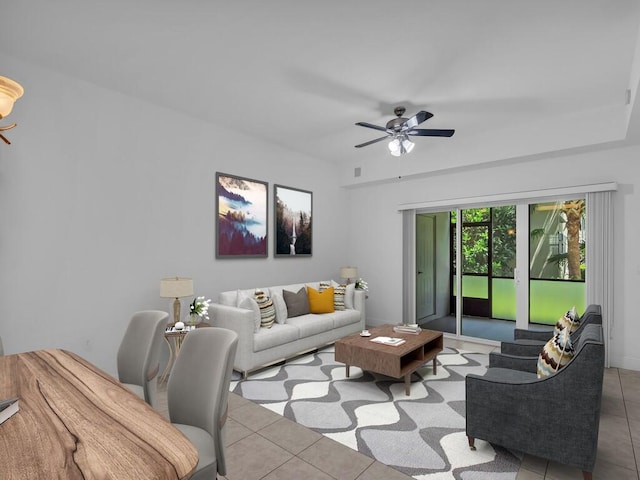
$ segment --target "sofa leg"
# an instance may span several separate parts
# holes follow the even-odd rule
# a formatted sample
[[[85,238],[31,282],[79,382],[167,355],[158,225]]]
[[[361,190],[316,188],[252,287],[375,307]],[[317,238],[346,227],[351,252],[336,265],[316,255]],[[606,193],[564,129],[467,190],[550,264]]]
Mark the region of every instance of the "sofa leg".
[[[248,376],[248,370],[247,372],[246,370],[242,372],[242,374],[243,380],[247,380]]]
[[[476,449],[475,444],[474,446],[475,438],[471,436],[468,436],[468,441],[470,449],[470,450],[475,451]]]
[[[582,472],[583,476],[583,480],[592,480],[592,472],[585,471],[583,470]]]

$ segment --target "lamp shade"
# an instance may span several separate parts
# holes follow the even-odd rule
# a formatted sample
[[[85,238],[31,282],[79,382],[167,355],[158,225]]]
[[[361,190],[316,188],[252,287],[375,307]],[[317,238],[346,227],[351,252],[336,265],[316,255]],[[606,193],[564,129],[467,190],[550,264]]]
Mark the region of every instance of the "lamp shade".
[[[346,267],[341,267],[340,270],[340,277],[343,278],[348,278],[346,279],[354,278],[358,276],[358,271],[357,267],[348,266]]]
[[[23,95],[24,91],[23,87],[16,82],[8,78],[0,76],[0,118],[3,118],[9,115],[12,110],[15,101]]]
[[[178,277],[162,278],[160,284],[160,298],[179,298],[193,295],[193,280],[190,278]]]

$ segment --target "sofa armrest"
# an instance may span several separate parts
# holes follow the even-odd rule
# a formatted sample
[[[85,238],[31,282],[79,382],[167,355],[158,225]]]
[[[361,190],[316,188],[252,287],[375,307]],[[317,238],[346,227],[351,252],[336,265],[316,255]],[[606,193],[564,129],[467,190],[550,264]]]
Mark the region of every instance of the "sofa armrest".
[[[508,355],[501,353],[491,352],[489,358],[489,368],[506,368],[514,370],[518,370],[526,372],[535,373],[537,372],[537,365],[538,357]]]
[[[213,326],[224,328],[234,331],[238,334],[238,351],[253,351],[253,341],[255,324],[254,313],[252,310],[219,304],[215,303],[210,305],[209,310]]]
[[[537,340],[547,342],[553,335],[553,330],[548,330],[542,331],[522,329],[516,328],[514,331],[514,340],[524,339],[533,340]]]

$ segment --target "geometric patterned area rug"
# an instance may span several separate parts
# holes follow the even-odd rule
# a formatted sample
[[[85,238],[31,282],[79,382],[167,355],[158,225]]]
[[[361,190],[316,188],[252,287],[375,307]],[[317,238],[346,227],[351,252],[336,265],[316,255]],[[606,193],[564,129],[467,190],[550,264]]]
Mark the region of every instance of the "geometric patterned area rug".
[[[488,364],[488,355],[449,348],[445,348],[437,357],[437,375],[433,375],[431,361],[412,375],[411,396],[405,396],[404,381],[368,372],[352,366],[350,370],[350,378],[346,378],[345,365],[334,360],[334,347],[330,346],[315,353],[302,356],[253,374],[245,381],[235,371],[230,387],[231,391],[419,480],[515,480],[522,458],[516,453],[477,439],[475,451],[470,451],[465,433],[465,377],[467,373],[484,373]]]

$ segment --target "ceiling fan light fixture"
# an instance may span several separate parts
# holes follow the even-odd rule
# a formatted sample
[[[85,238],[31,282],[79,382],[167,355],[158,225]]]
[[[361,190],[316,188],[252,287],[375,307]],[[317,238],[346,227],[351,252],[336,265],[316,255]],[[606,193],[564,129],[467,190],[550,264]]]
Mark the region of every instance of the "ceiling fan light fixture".
[[[404,137],[406,138],[401,142],[401,144],[405,152],[406,153],[410,153],[413,149],[415,145],[415,143],[409,140],[408,137]]]
[[[392,155],[398,157],[404,154],[409,153],[412,151],[415,145],[414,142],[410,141],[406,134],[397,135],[389,142],[388,147]]]
[[[394,138],[389,142],[388,147],[390,151],[393,156],[400,156],[401,154],[400,149],[401,151],[401,146],[400,142],[398,138]]]
[[[0,118],[3,118],[9,115],[16,100],[23,96],[24,90],[22,86],[16,82],[8,78],[0,76]]]

